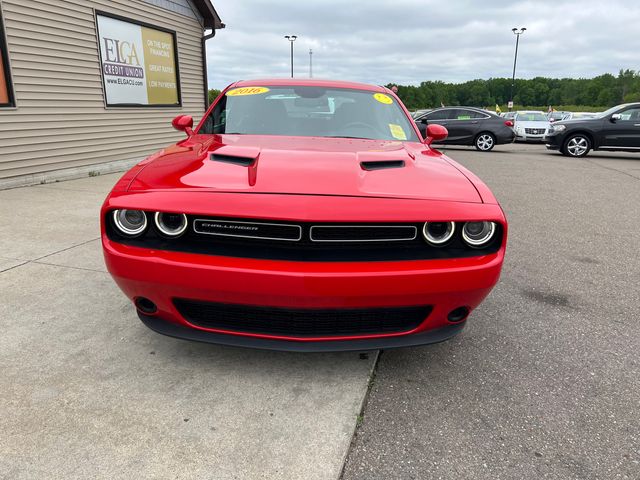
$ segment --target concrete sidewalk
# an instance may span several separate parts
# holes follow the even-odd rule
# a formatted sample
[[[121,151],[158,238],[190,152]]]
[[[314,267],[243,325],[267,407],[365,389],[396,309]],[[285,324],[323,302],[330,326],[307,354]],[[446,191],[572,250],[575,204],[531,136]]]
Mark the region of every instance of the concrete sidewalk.
[[[98,216],[100,204],[119,175],[110,175],[0,192],[0,293],[0,370],[0,479],[82,479],[91,478],[262,479],[338,479],[366,390],[374,358],[360,359],[357,353],[306,355],[237,349],[186,342],[160,336],[142,326],[130,304],[105,271],[99,238]]]

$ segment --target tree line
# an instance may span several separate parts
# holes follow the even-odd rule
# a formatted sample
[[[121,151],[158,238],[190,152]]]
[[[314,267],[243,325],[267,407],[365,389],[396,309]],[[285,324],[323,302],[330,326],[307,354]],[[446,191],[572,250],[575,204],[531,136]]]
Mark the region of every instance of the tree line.
[[[517,79],[515,83],[514,104],[525,106],[557,106],[568,105],[606,108],[622,103],[640,101],[640,71],[621,70],[617,76],[608,73],[589,79],[564,78],[560,79],[541,77],[530,79]],[[410,86],[397,85],[399,96],[408,109],[436,107],[442,104],[449,106],[461,105],[483,107],[493,107],[497,104],[505,106],[510,99],[511,85],[511,78],[491,78],[487,80],[478,79],[460,83],[447,83],[440,81],[424,81],[418,86]],[[388,84],[389,89],[394,84]]]
[[[574,106],[592,107],[603,109],[622,103],[640,101],[640,71],[621,70],[617,76],[608,73],[589,79],[555,78],[537,77],[530,79],[516,79],[514,101],[517,106],[551,106],[556,107],[569,105]],[[398,95],[409,110],[423,108],[436,107],[442,104],[449,106],[461,105],[493,108],[497,104],[504,107],[510,99],[511,85],[511,78],[491,78],[487,80],[478,79],[460,83],[447,83],[440,81],[423,81],[419,86],[407,85],[397,85]],[[211,89],[209,93],[209,103],[214,101],[221,90]],[[388,84],[389,89],[394,84]]]

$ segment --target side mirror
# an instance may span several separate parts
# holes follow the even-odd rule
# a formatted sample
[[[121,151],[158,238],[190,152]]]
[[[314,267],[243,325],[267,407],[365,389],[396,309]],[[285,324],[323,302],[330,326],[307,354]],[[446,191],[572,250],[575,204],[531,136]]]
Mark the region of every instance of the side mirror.
[[[444,127],[440,125],[436,124],[430,124],[427,128],[426,138],[425,143],[426,145],[430,145],[435,142],[436,143],[440,142],[444,140],[448,137],[448,130]]]
[[[193,135],[193,118],[188,115],[179,115],[172,120],[172,125],[175,129],[180,131],[184,131],[187,135],[189,137]]]
[[[622,115],[618,113],[611,115],[610,121],[614,123],[619,120],[622,120]]]

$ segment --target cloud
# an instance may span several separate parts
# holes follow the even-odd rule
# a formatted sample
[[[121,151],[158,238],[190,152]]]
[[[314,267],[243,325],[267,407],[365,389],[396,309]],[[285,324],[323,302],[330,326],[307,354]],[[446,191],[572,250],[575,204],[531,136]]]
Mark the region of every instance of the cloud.
[[[289,42],[282,37],[287,34],[297,35],[294,64],[296,76],[309,77],[309,48],[313,49],[313,77],[360,81],[375,84],[418,84],[424,80],[462,81],[478,78],[511,77],[515,39],[510,28],[525,26],[528,31],[521,37],[517,74],[521,79],[539,76],[561,77],[590,77],[607,72],[615,73],[622,68],[640,69],[637,53],[640,49],[640,37],[637,33],[640,22],[640,3],[635,0],[497,0],[450,0],[446,2],[433,0],[351,1],[294,2],[281,0],[214,0],[215,6],[227,26],[208,42],[209,81],[211,88],[221,88],[234,81],[242,79],[289,77]]]

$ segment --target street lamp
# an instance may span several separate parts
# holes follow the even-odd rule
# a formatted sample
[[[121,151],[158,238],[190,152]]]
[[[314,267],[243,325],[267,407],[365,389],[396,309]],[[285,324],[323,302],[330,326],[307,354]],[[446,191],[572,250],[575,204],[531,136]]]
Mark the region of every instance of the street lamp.
[[[515,28],[512,28],[512,32],[516,35],[516,45],[515,50],[513,70],[511,87],[510,100],[510,105],[509,110],[512,110],[514,94],[515,77],[517,58],[519,41],[519,37],[527,30],[523,27],[519,29]]]
[[[293,53],[294,49],[293,44],[297,38],[297,36],[293,35],[287,35],[283,38],[285,38],[290,41],[291,49],[291,78],[295,77],[294,76],[294,58]]]

